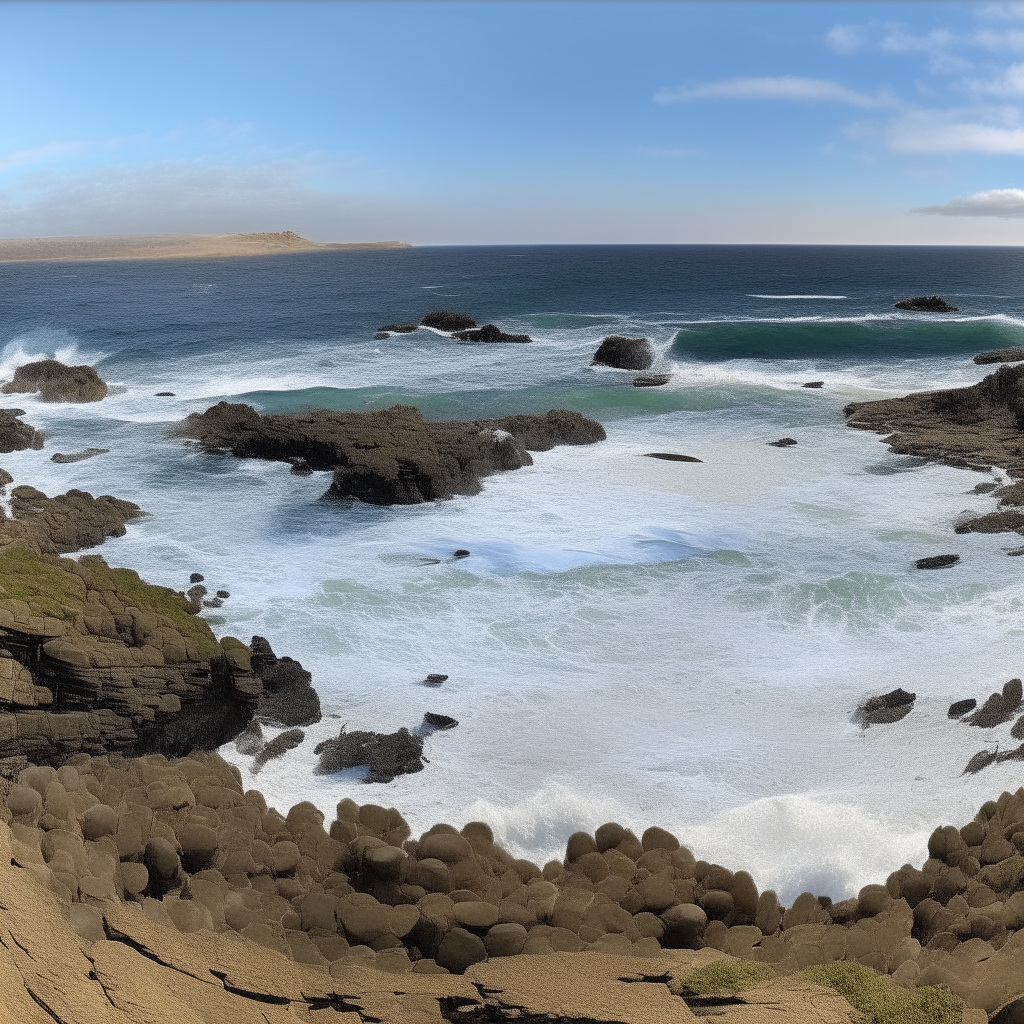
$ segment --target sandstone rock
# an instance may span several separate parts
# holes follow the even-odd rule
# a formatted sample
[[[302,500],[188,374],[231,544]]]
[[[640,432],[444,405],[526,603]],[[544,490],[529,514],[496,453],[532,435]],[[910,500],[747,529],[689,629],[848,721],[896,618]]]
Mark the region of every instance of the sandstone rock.
[[[0,388],[3,394],[22,393],[38,393],[41,400],[47,402],[93,402],[102,400],[107,395],[107,386],[92,367],[85,365],[69,367],[55,360],[47,359],[23,365],[16,369],[13,379]]]
[[[481,938],[462,928],[453,928],[442,940],[435,958],[438,965],[456,974],[461,974],[472,965],[487,960],[487,950]]]
[[[604,338],[593,358],[592,363],[630,370],[647,370],[654,362],[654,351],[647,338],[628,338],[614,335]]]

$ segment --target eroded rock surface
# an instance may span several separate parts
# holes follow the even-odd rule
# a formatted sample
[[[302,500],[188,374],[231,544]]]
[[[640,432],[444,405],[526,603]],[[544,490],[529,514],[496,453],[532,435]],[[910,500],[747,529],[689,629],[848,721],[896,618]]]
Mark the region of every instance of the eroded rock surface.
[[[336,497],[354,497],[372,504],[413,504],[462,494],[471,495],[481,491],[481,478],[500,470],[510,470],[533,464],[529,450],[544,451],[558,444],[589,444],[606,438],[602,425],[570,410],[552,410],[544,415],[522,415],[471,422],[427,422],[417,408],[401,405],[377,412],[345,413],[321,410],[309,414],[260,416],[251,406],[222,402],[201,414],[192,414],[181,425],[180,432],[211,451],[228,451],[239,457],[254,457],[288,462],[300,457],[314,470],[335,470],[329,494]]]
[[[3,408],[0,412],[0,453],[7,453],[29,449],[41,450],[44,445],[44,438],[42,433],[19,419],[26,414],[23,409]]]
[[[38,393],[41,401],[83,403],[103,400],[107,393],[107,385],[92,367],[86,365],[68,366],[56,360],[46,359],[23,365],[16,369],[13,379],[0,388],[3,394],[26,393]]]

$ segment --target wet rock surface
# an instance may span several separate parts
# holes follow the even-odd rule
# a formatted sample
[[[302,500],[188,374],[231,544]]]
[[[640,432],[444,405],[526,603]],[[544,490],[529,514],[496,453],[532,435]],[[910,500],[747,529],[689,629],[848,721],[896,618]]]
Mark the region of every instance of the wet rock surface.
[[[969,712],[973,711],[977,706],[977,700],[973,698],[969,698],[951,703],[946,716],[951,719],[957,719],[961,718]]]
[[[313,749],[320,757],[317,773],[330,774],[344,769],[368,766],[367,783],[388,783],[399,775],[417,773],[425,767],[422,759],[423,739],[404,728],[390,734],[362,731],[346,732],[344,725],[337,738],[323,741]]]
[[[785,437],[775,441],[766,443],[770,446],[779,447],[781,448],[794,446],[798,444],[797,440],[789,437]]]
[[[953,306],[938,295],[922,296],[900,300],[895,303],[895,308],[907,311],[924,312],[937,312],[942,313],[959,311],[957,307]]]
[[[657,374],[641,374],[634,378],[632,382],[632,386],[637,387],[660,387],[670,382],[672,374],[667,373],[661,373]]]
[[[654,363],[654,351],[647,338],[630,338],[612,335],[604,338],[592,359],[592,363],[610,366],[615,368],[633,370],[647,370]]]
[[[329,496],[352,497],[374,504],[414,504],[462,494],[479,494],[482,478],[500,470],[510,470],[533,464],[529,451],[544,451],[558,444],[590,444],[605,438],[601,425],[569,410],[552,410],[544,415],[522,415],[470,422],[427,422],[415,407],[397,406],[377,412],[349,413],[322,411],[299,415],[260,416],[251,406],[221,402],[204,413],[191,415],[180,425],[180,433],[211,451],[228,451],[237,456],[286,461],[301,457],[313,470],[335,470]]]
[[[695,457],[676,453],[654,452],[656,453],[644,453],[644,457],[648,457],[666,461],[700,463],[703,461]]]
[[[107,385],[90,365],[68,366],[56,360],[42,360],[17,367],[12,380],[3,385],[0,391],[5,394],[24,393],[38,393],[41,400],[47,402],[63,402],[80,403],[100,401],[107,395]]]
[[[956,554],[945,554],[947,555],[928,556],[920,558],[915,561],[915,567],[919,569],[937,569],[951,566],[959,562],[960,556]]]
[[[856,716],[865,728],[873,724],[891,724],[899,721],[913,710],[916,694],[898,688],[888,693],[870,698],[857,708]]]
[[[415,332],[419,326],[418,324],[389,324],[378,328],[378,332],[397,333],[403,334]]]
[[[44,437],[42,433],[19,419],[26,414],[23,409],[5,408],[0,410],[0,453],[7,453],[29,449],[41,450],[44,445]]]
[[[51,461],[58,464],[68,464],[88,459],[103,454],[109,453],[110,449],[94,448],[90,447],[78,452],[72,453],[56,453],[51,456]]]
[[[1015,362],[1024,360],[1024,348],[1018,347],[1013,347],[1004,349],[988,351],[976,354],[973,358],[973,362],[980,365]]]
[[[456,331],[451,335],[456,339],[462,341],[484,343],[507,343],[522,344],[532,342],[532,338],[525,334],[511,334],[503,332],[495,324],[487,324],[478,328]]]
[[[1022,704],[1022,683],[1020,679],[1012,679],[1004,685],[1001,691],[990,695],[985,704],[964,721],[969,725],[984,728],[991,728],[1005,723],[1018,714]]]
[[[478,327],[476,321],[466,314],[449,311],[436,311],[426,314],[420,321],[421,325],[443,331],[452,332],[465,330]]]

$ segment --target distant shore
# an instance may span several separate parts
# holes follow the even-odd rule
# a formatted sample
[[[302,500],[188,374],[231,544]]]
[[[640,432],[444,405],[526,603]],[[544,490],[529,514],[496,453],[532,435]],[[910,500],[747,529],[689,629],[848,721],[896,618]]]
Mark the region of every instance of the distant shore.
[[[236,257],[317,251],[402,248],[411,247],[411,243],[399,241],[332,243],[319,243],[308,240],[291,231],[273,233],[225,234],[161,234],[76,236],[0,239],[0,263],[46,261],[89,260],[141,260]]]

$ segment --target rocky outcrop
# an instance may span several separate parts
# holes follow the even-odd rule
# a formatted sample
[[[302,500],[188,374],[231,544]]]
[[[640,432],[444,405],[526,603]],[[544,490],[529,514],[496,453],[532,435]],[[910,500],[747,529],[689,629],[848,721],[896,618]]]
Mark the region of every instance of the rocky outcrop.
[[[427,422],[415,407],[397,406],[377,412],[345,413],[321,410],[309,414],[260,416],[251,406],[222,402],[201,414],[192,414],[181,424],[180,433],[199,442],[207,450],[281,461],[303,460],[312,470],[334,469],[334,478],[328,494],[335,497],[354,497],[372,504],[412,504],[463,494],[479,494],[481,478],[500,470],[510,470],[533,464],[529,450],[544,451],[558,444],[589,444],[605,438],[601,425],[569,410],[552,410],[544,415],[524,415],[471,422]]]
[[[255,791],[243,792],[239,773],[213,753],[178,760],[80,756],[59,770],[33,768],[0,785],[0,938],[22,928],[20,942],[0,941],[0,976],[6,1001],[34,992],[51,1008],[82,1000],[56,1019],[90,1020],[88,978],[98,978],[109,1004],[136,1008],[148,998],[146,971],[161,969],[163,1010],[188,1020],[251,1019],[230,998],[258,1003],[261,1010],[342,1007],[360,1019],[440,1023],[452,1014],[428,1000],[449,997],[466,1006],[482,1005],[485,990],[492,1015],[506,1004],[572,1019],[657,1022],[691,1021],[702,996],[723,995],[714,1011],[747,1008],[743,1021],[858,1020],[793,1012],[749,996],[740,981],[800,985],[813,965],[844,965],[844,976],[871,980],[873,991],[946,1002],[945,1019],[979,1022],[1015,1006],[1024,993],[1024,789],[987,802],[968,825],[934,830],[922,869],[909,864],[840,903],[805,892],[784,908],[772,891],[760,892],[749,873],[702,861],[666,830],[652,826],[639,837],[615,822],[569,837],[563,859],[539,867],[502,850],[486,823],[434,826],[415,839],[397,809],[342,800],[331,822],[309,802],[279,814]],[[615,962],[615,980],[628,988],[621,1003],[585,1012],[602,958]],[[63,943],[52,980],[46,982],[47,944]],[[553,981],[564,964],[576,981],[565,988]],[[46,920],[49,935],[32,934],[28,921]],[[178,1004],[201,1008],[185,1018]],[[80,954],[90,966],[75,975]],[[219,1016],[201,1015],[211,1003]]]
[[[420,325],[447,332],[460,331],[478,327],[476,321],[471,317],[465,314],[451,311],[435,311],[427,314],[421,319]]]
[[[25,416],[25,411],[21,409],[9,408],[0,409],[0,453],[8,453],[28,449],[38,450],[43,448],[44,440],[43,434],[27,424],[20,421],[20,417]]]
[[[344,769],[367,766],[369,770],[364,782],[371,783],[388,783],[399,775],[416,773],[424,769],[422,756],[423,742],[421,737],[412,734],[404,727],[391,734],[362,731],[346,732],[344,725],[337,738],[323,741],[313,751],[321,757],[317,768],[318,774],[330,774]]]
[[[417,330],[419,326],[418,324],[389,324],[378,328],[378,333],[385,333],[389,334],[394,333],[411,333]]]
[[[514,343],[519,344],[532,342],[532,338],[525,334],[509,334],[502,331],[494,324],[486,324],[481,327],[465,330],[455,331],[452,336],[458,340],[482,343]]]
[[[88,459],[103,454],[109,453],[109,449],[95,448],[91,447],[74,453],[56,453],[51,456],[51,461],[58,464],[68,464]]]
[[[600,364],[622,369],[635,370],[647,370],[654,361],[654,351],[647,338],[630,338],[619,336],[608,336],[603,339],[592,360],[592,364]]]
[[[951,305],[945,300],[937,295],[909,298],[895,302],[895,308],[908,311],[923,312],[935,312],[942,313],[959,311],[957,307]]]
[[[906,692],[901,687],[891,692],[871,698],[858,707],[855,715],[865,728],[873,724],[890,724],[900,721],[913,710],[916,694]]]
[[[56,360],[48,359],[22,365],[16,369],[13,379],[0,388],[3,394],[24,393],[38,393],[41,400],[47,402],[63,402],[80,403],[100,401],[107,395],[107,386],[92,367],[87,365],[67,366]]]
[[[960,561],[960,556],[956,554],[945,554],[947,555],[926,556],[915,561],[915,567],[919,569],[935,569],[948,567],[955,564]]]
[[[966,468],[987,469],[994,465],[1002,467],[1015,477],[1024,476],[1024,366],[1003,366],[978,384],[963,388],[911,394],[903,398],[850,404],[844,410],[849,426],[886,434],[885,442],[894,453],[918,456]]]
[[[277,658],[265,637],[253,636],[250,646],[252,671],[259,677],[263,690],[258,696],[255,713],[260,722],[281,726],[307,726],[319,722],[322,716],[319,697],[312,685],[312,676],[299,662],[287,657]]]
[[[973,362],[980,365],[1015,362],[1024,360],[1024,348],[1018,347],[1013,347],[1004,349],[988,351],[976,354],[973,358]]]

